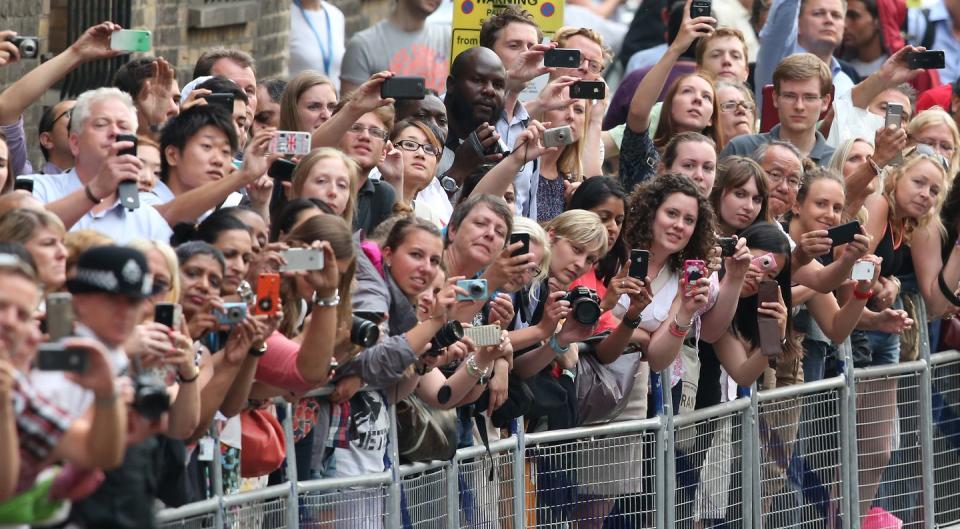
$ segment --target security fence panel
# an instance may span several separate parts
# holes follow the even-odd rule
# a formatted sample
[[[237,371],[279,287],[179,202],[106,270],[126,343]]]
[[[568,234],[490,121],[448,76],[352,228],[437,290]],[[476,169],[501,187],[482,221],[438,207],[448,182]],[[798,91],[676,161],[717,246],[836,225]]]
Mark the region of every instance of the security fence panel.
[[[857,398],[857,435],[859,510],[863,527],[893,527],[916,528],[925,527],[922,492],[923,462],[921,455],[919,386],[926,364],[922,360],[894,365],[857,369],[855,375]]]
[[[960,524],[960,353],[953,351],[935,354],[932,358],[932,412],[934,459],[933,463],[935,502],[935,520],[937,526],[942,527]]]
[[[411,529],[446,529],[448,522],[447,504],[446,497],[451,463],[438,461],[429,463],[418,463],[401,467],[400,471],[401,481],[401,518],[404,528]]]
[[[760,500],[759,506],[764,528],[842,528],[843,494],[841,460],[841,419],[840,410],[845,380],[839,377],[810,383],[762,391],[758,395],[759,408],[758,412],[761,467]]]
[[[675,527],[686,529],[706,527],[726,527],[732,529],[743,527],[743,413],[751,404],[749,399],[740,399],[688,413],[683,413],[674,417],[675,495]]]
[[[212,529],[218,527],[218,518],[221,512],[220,499],[210,499],[186,505],[180,508],[168,509],[162,511],[157,514],[157,528],[162,529]]]
[[[287,510],[290,488],[288,484],[282,484],[242,493],[224,498],[224,525],[233,529],[279,529],[288,527]]]
[[[662,425],[659,419],[638,421],[627,421],[606,425],[527,434],[525,454],[528,486],[525,502],[527,527],[562,529],[569,527],[601,529],[606,521],[616,527],[654,527],[655,500],[659,481],[654,471],[657,455],[657,431]]]
[[[458,484],[459,528],[514,529],[514,462],[517,455],[517,439],[513,436],[507,438],[490,442],[489,451],[482,444],[459,450],[454,459],[458,472],[449,479],[456,479]]]
[[[340,478],[305,481],[299,483],[300,527],[307,529],[384,529],[388,528],[389,505],[388,501],[391,475],[388,471],[382,473],[350,478]]]

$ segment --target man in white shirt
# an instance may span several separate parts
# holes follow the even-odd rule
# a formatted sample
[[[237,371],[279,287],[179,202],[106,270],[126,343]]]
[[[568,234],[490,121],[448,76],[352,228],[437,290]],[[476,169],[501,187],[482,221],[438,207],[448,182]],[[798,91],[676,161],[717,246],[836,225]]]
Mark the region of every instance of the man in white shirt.
[[[120,244],[136,238],[167,241],[173,232],[162,216],[153,207],[140,207],[131,211],[120,204],[117,193],[118,185],[125,180],[137,181],[143,163],[134,155],[117,153],[134,146],[132,142],[116,142],[119,134],[135,134],[138,126],[137,116],[131,97],[115,88],[100,88],[81,94],[73,111],[70,126],[70,147],[76,159],[76,166],[68,173],[56,175],[34,175],[33,194],[58,216],[71,231],[90,228],[100,231]]]

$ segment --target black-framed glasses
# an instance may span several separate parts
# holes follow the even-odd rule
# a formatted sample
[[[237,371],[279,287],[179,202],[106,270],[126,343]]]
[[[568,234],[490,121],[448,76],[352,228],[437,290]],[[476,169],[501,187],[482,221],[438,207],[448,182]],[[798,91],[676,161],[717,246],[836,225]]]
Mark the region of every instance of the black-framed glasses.
[[[441,154],[440,150],[434,144],[422,144],[413,140],[404,139],[396,142],[395,145],[401,149],[411,152],[415,152],[419,149],[423,149],[424,153],[440,158]]]

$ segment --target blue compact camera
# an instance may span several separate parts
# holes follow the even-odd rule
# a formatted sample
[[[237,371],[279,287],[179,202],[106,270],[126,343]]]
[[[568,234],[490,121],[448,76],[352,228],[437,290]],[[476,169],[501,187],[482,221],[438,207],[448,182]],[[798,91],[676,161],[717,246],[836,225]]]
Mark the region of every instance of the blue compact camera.
[[[487,281],[484,279],[474,279],[472,280],[461,280],[457,281],[456,285],[466,291],[468,295],[457,294],[457,301],[485,301],[488,297],[488,290]]]
[[[246,319],[248,313],[246,303],[240,302],[231,302],[229,303],[224,303],[222,311],[217,310],[215,313],[218,319],[218,324],[230,326],[235,325]]]

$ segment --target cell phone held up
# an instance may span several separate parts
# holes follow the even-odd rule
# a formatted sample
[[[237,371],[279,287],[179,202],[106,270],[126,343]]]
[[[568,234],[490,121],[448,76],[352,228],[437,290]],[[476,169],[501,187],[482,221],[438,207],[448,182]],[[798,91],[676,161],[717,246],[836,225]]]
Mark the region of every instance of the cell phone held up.
[[[827,235],[832,241],[832,246],[836,246],[846,244],[852,242],[856,234],[861,233],[860,223],[854,220],[847,223],[832,227],[827,230]]]
[[[649,258],[650,254],[649,251],[641,249],[632,249],[630,257],[631,262],[629,272],[630,277],[645,281],[648,273]]]
[[[297,165],[295,162],[282,158],[277,158],[270,166],[268,170],[268,176],[278,181],[292,181],[293,175]]]
[[[51,341],[58,341],[73,334],[74,318],[74,314],[72,304],[72,295],[68,293],[52,293],[46,297],[46,310],[45,323],[46,331]]]
[[[258,276],[256,291],[256,303],[254,310],[254,315],[272,315],[278,313],[280,306],[280,278],[279,274],[273,273],[263,273]]]
[[[410,77],[396,76],[385,80],[381,85],[380,94],[382,99],[392,98],[395,99],[409,99],[420,100],[425,98],[426,93],[425,79],[422,77]]]
[[[582,99],[601,100],[606,97],[605,89],[607,88],[603,81],[588,81],[587,80],[574,82],[570,87],[570,97],[573,99]]]
[[[122,206],[132,211],[140,207],[139,191],[138,182],[135,180],[124,180],[118,184],[117,192],[119,200]],[[118,134],[116,137],[116,143],[125,142],[131,142],[134,146],[118,151],[117,156],[131,155],[137,157],[137,150],[138,140],[135,135],[127,134]]]
[[[234,108],[234,94],[228,93],[214,93],[203,96],[203,98],[209,106],[220,108],[225,111],[228,116],[232,116]]]
[[[518,249],[511,253],[511,257],[516,257],[530,253],[530,235],[526,233],[515,233],[510,235],[510,246],[520,241],[523,245]]]
[[[687,288],[687,289],[691,289],[693,283],[707,275],[707,270],[706,263],[702,260],[685,260],[683,264],[683,281]]]
[[[556,48],[545,51],[544,55],[544,67],[569,68],[579,68],[581,61],[581,53],[579,49],[571,48]]]
[[[312,136],[310,132],[288,131],[277,131],[268,148],[268,152],[286,155],[307,155],[311,150],[311,140]]]
[[[711,4],[710,0],[693,0],[693,1],[690,7],[690,18],[692,19],[700,17],[711,17]]]
[[[180,305],[172,303],[157,303],[155,306],[155,314],[154,321],[175,330],[179,328],[182,315],[182,309]]]
[[[86,370],[88,361],[86,349],[77,348],[69,348],[58,342],[41,343],[37,349],[36,364],[36,369],[44,371],[65,371],[81,373]]]
[[[774,318],[758,314],[758,330],[762,355],[769,357],[774,357],[780,354],[782,350],[782,346],[780,336],[780,330],[778,321]],[[759,282],[757,296],[758,309],[764,302],[778,302],[778,291],[779,287],[777,281],[766,280]]]
[[[281,253],[286,263],[280,267],[280,272],[293,271],[303,271],[322,270],[324,266],[324,260],[322,250],[315,248],[292,248]]]
[[[922,52],[913,52],[908,55],[908,67],[911,69],[941,69],[945,68],[945,56],[944,51],[938,50],[929,50]]]
[[[852,269],[850,279],[858,281],[872,281],[875,271],[875,263],[873,262],[861,259],[855,263]]]
[[[120,30],[111,34],[110,43],[110,49],[117,50],[135,52],[146,52],[150,50],[152,45],[152,39],[151,32],[146,30]]]

